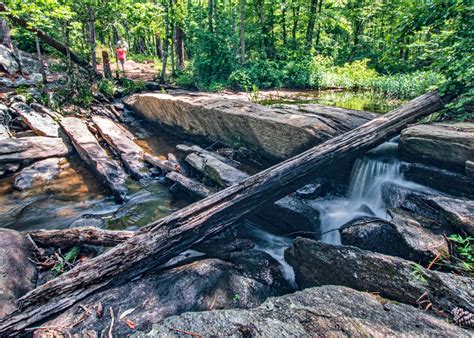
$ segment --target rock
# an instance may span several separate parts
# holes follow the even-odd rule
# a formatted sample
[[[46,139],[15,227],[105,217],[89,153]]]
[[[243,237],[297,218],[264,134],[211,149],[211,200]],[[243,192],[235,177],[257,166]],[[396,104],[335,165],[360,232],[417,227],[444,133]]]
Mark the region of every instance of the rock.
[[[296,108],[278,110],[249,102],[232,98],[228,98],[215,94],[197,94],[184,92],[176,95],[154,93],[133,95],[125,100],[125,104],[146,119],[179,131],[184,134],[208,139],[232,146],[237,142],[245,147],[271,159],[280,160],[288,158],[325,141],[335,136],[339,135],[376,117],[373,113],[364,112],[314,105],[308,105],[305,111],[301,111]],[[337,116],[337,120],[332,117]]]
[[[400,257],[423,265],[427,265],[439,254],[445,257],[449,252],[448,244],[442,234],[436,234],[425,228],[409,213],[399,209],[389,209],[389,214],[393,218],[390,222],[375,218],[364,218],[353,221],[345,225],[340,228],[341,238],[341,244],[346,245],[358,247],[358,248],[388,255]]]
[[[142,337],[177,336],[186,331],[204,337],[219,337],[223,336],[244,337],[372,337],[401,336],[409,335],[418,336],[436,336],[440,334],[450,336],[471,336],[470,331],[461,328],[413,307],[388,301],[374,295],[338,286],[325,286],[305,290],[288,295],[270,298],[257,308],[246,310],[218,310],[193,313],[185,313],[181,315],[170,317],[154,325],[151,331],[147,333],[137,333],[132,337]]]
[[[17,79],[15,83],[15,87],[32,86],[42,82],[43,80],[42,75],[38,73],[33,73],[26,79],[25,77],[21,76]]]
[[[11,230],[0,228],[0,318],[8,314],[16,309],[16,300],[35,288],[36,282],[36,269],[35,264],[31,261],[32,257],[30,244],[27,239],[18,232]]]
[[[466,199],[460,199],[426,193],[412,190],[393,184],[384,184],[382,188],[382,195],[386,204],[396,208],[403,208],[428,219],[432,226],[442,227],[449,231],[459,232],[464,231],[472,235],[474,234],[474,201]]]
[[[474,178],[474,161],[466,161],[466,165],[465,169],[466,175],[472,178]],[[472,183],[472,180],[471,181]]]
[[[17,172],[20,168],[20,163],[0,163],[0,177],[6,175]],[[0,144],[1,146],[1,142],[0,140]]]
[[[250,176],[237,169],[223,162],[212,156],[206,154],[190,153],[186,158],[186,162],[199,171],[211,179],[222,187],[226,187],[237,184]]]
[[[455,196],[463,197],[467,198],[474,199],[474,180],[471,178],[465,175],[428,165],[416,163],[405,163],[401,165],[401,170],[405,178],[412,181],[449,194]],[[468,165],[469,161],[466,161],[466,172],[468,169]]]
[[[15,85],[13,81],[5,77],[0,77],[0,87],[13,88]]]
[[[260,305],[267,297],[279,295],[289,291],[288,283],[282,278],[279,266],[269,255],[259,251],[252,251],[248,253],[235,253],[229,262],[217,259],[203,259],[180,265],[161,272],[157,271],[147,274],[140,279],[111,286],[102,291],[84,299],[81,304],[92,309],[101,301],[104,309],[113,308],[118,324],[114,326],[114,336],[125,336],[134,332],[126,325],[122,325],[119,319],[121,315],[127,312],[126,318],[137,324],[137,328],[142,330],[150,327],[152,323],[162,320],[167,317],[189,311],[200,311],[212,309],[239,308],[250,308]],[[70,332],[74,333],[81,328],[90,329],[100,332],[110,327],[110,317],[107,311],[103,318],[98,318],[94,315],[90,316],[78,327],[72,328]],[[76,311],[80,308],[74,306],[56,318],[44,324],[44,326],[61,326],[72,327],[72,323],[77,319]]]
[[[11,75],[12,75],[18,72],[18,64],[15,58],[15,56],[14,52],[5,46],[4,45],[0,45],[0,70],[2,70]]]
[[[8,107],[0,103],[0,140],[10,138],[9,129],[9,125],[11,121],[11,115],[10,115]]]
[[[9,98],[10,103],[21,102],[26,103],[27,101],[26,97],[24,95],[18,94],[19,95],[14,95]]]
[[[65,159],[57,158],[48,158],[35,163],[32,165],[23,169],[15,178],[14,185],[15,188],[22,191],[23,190],[29,189],[35,186],[44,184],[58,176],[60,171],[60,162]]]
[[[36,136],[37,137],[15,138],[0,140],[0,165],[6,163],[15,163],[17,162],[27,164],[37,160],[53,157],[62,157],[69,153],[69,149],[61,138],[44,137]]]
[[[125,184],[126,175],[117,162],[110,158],[106,152],[99,144],[95,137],[89,130],[85,122],[78,118],[72,117],[68,117],[61,120],[60,124],[71,140],[80,157],[96,175],[102,183],[112,191],[117,200],[122,201],[125,199],[128,190]]]
[[[301,188],[296,191],[296,195],[302,198],[307,199],[313,199],[322,195],[323,191],[323,184],[321,183],[310,183]]]
[[[18,112],[22,120],[36,135],[40,136],[55,137],[55,138],[59,137],[59,125],[50,115],[36,111],[32,109],[26,104],[22,102],[12,104],[12,109]]]
[[[464,173],[466,161],[474,159],[474,123],[438,123],[434,124],[417,125],[406,129],[402,131],[400,141],[399,148],[402,158],[410,161],[426,163],[431,165],[436,164],[444,167],[448,169],[454,169]]]
[[[144,152],[133,140],[133,136],[130,132],[120,125],[108,118],[99,116],[94,116],[92,119],[102,136],[106,141],[120,156],[125,166],[131,175],[138,180],[148,178],[150,174],[143,158]]]
[[[285,258],[294,267],[296,281],[301,288],[326,285],[340,285],[363,291],[377,292],[383,297],[393,300],[417,306],[418,300],[426,291],[429,300],[435,309],[441,309],[449,313],[454,307],[461,307],[472,312],[474,308],[474,280],[468,277],[428,270],[409,261],[399,258],[363,250],[349,246],[331,245],[309,239],[297,238],[291,247],[285,251]]]

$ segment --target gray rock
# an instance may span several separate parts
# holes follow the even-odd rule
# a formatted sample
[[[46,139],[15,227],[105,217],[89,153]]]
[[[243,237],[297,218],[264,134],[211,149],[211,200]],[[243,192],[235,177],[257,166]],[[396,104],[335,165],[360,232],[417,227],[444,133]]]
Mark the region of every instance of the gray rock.
[[[15,81],[15,87],[29,86],[33,86],[42,82],[43,80],[42,75],[38,73],[32,73],[32,74],[28,76],[28,78],[21,76]]]
[[[337,286],[326,286],[317,288],[312,288],[292,294],[269,299],[263,304],[257,308],[248,310],[231,310],[209,311],[194,313],[185,313],[181,315],[170,317],[155,325],[149,333],[136,333],[134,337],[183,336],[183,332],[189,332],[205,337],[219,337],[224,336],[243,337],[380,337],[409,335],[414,336],[470,336],[472,332],[460,328],[428,313],[410,306],[394,303],[368,293],[359,292],[348,288]]]
[[[68,117],[61,120],[60,124],[71,140],[80,157],[96,175],[106,187],[108,187],[119,201],[123,201],[126,196],[128,190],[125,184],[126,175],[121,166],[107,154],[105,150],[100,145],[83,120],[73,117]]]
[[[382,188],[384,201],[388,205],[398,208],[402,208],[429,219],[433,226],[443,227],[447,230],[453,232],[459,232],[463,231],[473,235],[474,233],[474,201],[466,199],[453,198],[416,191],[404,188],[395,184],[385,184]]]
[[[402,158],[415,162],[423,162],[431,165],[436,164],[443,166],[449,169],[456,169],[464,174],[465,162],[474,159],[474,123],[455,123],[451,124],[445,123],[436,123],[438,124],[420,125],[410,127],[402,131],[400,139],[399,149]]]
[[[323,192],[323,184],[321,183],[310,183],[301,188],[296,191],[297,196],[298,196],[305,199],[313,199],[320,196]]]
[[[2,70],[6,72],[11,75],[15,74],[18,70],[18,64],[15,58],[14,52],[3,45],[0,45],[0,70]]]
[[[17,172],[20,168],[20,163],[0,163],[0,177],[6,175]],[[0,141],[0,146],[1,144],[1,139]]]
[[[390,222],[375,218],[365,218],[356,220],[345,225],[340,228],[341,238],[341,244],[354,246],[362,249],[402,258],[416,262],[427,266],[438,254],[445,255],[449,253],[448,243],[442,234],[436,234],[422,226],[411,214],[400,209],[390,209],[389,214],[393,218]]]
[[[340,285],[363,291],[377,292],[383,297],[393,300],[417,306],[419,298],[426,293],[427,300],[432,303],[433,308],[451,312],[453,308],[460,307],[472,312],[474,308],[474,279],[451,274],[428,270],[409,261],[399,258],[366,251],[350,246],[331,245],[309,239],[297,238],[289,249],[285,253],[285,258],[293,267],[298,285],[303,288],[326,285]]]
[[[0,77],[0,87],[2,87],[13,88],[15,85],[13,81],[5,77]]]
[[[33,110],[26,104],[22,102],[17,102],[11,106],[20,116],[22,120],[36,135],[40,136],[55,137],[55,138],[59,137],[59,131],[60,127],[58,123],[48,114]]]
[[[23,169],[15,178],[14,185],[15,188],[21,191],[32,188],[32,187],[44,184],[57,177],[60,171],[60,162],[65,159],[57,158],[48,158],[35,163],[32,165]]]
[[[134,95],[125,100],[125,104],[146,119],[179,131],[187,135],[202,137],[232,146],[237,142],[249,149],[269,158],[279,160],[286,159],[342,133],[363,124],[376,117],[376,114],[315,105],[309,105],[300,111],[298,107],[283,109],[274,109],[242,100],[230,98],[215,94],[196,94],[184,92],[176,95],[154,93]]]
[[[474,178],[474,161],[466,161],[465,171],[467,176]]]
[[[405,163],[401,165],[401,170],[405,178],[409,180],[454,196],[456,196],[474,199],[474,180],[467,174],[469,161],[466,161],[466,175],[428,165],[416,163]]]
[[[127,310],[134,310],[124,317],[136,323],[141,330],[148,328],[155,322],[162,320],[169,316],[189,311],[201,311],[213,309],[240,308],[251,308],[259,305],[269,297],[283,294],[290,291],[288,284],[282,277],[279,265],[268,255],[259,251],[253,251],[246,253],[234,253],[228,262],[217,259],[205,259],[183,264],[165,271],[156,271],[148,274],[137,280],[112,286],[101,292],[87,298],[80,303],[85,306],[93,309],[100,301],[105,309],[113,308],[117,319]],[[94,315],[90,316],[78,327],[72,329],[71,334],[82,328],[95,330],[99,332],[110,327],[110,317],[107,311],[103,318],[98,318]],[[56,318],[44,324],[44,326],[70,326],[77,319],[76,312],[79,308],[74,306]],[[115,326],[114,335],[123,336],[135,332],[123,324],[119,320]]]
[[[9,130],[9,126],[11,121],[11,115],[10,115],[8,107],[2,104],[0,104],[0,140],[3,139],[10,138]]]
[[[32,257],[30,244],[27,239],[18,232],[11,230],[0,228],[0,318],[8,314],[16,309],[16,300],[34,288],[36,283],[36,269],[35,264],[31,262]]]
[[[37,160],[53,157],[62,157],[69,153],[69,149],[61,138],[42,137],[38,136],[37,137],[15,138],[0,140],[0,165],[7,163],[20,163],[27,164]]]

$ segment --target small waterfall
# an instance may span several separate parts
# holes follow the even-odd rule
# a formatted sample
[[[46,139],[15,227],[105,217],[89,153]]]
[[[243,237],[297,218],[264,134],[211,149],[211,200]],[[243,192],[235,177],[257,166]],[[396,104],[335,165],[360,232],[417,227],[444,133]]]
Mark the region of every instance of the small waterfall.
[[[320,230],[324,242],[335,244],[340,244],[340,237],[338,231],[331,231],[336,229],[348,222],[356,218],[364,216],[374,216],[382,218],[386,218],[386,211],[382,197],[382,187],[385,182],[404,182],[400,168],[400,163],[396,158],[397,143],[393,140],[387,142],[367,153],[365,157],[357,159],[352,170],[350,182],[347,197],[341,198],[334,198],[326,200],[313,202],[313,207],[320,211],[320,219],[321,223]]]

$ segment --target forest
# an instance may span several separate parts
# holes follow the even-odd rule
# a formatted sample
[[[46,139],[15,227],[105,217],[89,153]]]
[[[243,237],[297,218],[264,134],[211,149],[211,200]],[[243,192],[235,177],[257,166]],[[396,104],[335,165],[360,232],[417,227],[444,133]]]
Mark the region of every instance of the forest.
[[[0,337],[146,337],[427,336],[468,337],[474,330],[474,1],[468,0],[0,0]]]

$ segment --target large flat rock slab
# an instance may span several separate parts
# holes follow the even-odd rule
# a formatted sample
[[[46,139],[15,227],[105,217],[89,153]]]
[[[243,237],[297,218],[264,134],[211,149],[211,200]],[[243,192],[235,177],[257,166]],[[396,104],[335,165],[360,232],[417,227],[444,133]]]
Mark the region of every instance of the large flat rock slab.
[[[36,269],[35,265],[32,261],[33,257],[30,250],[32,249],[27,239],[18,232],[11,230],[0,228],[0,318],[8,314],[16,309],[16,300],[32,290],[36,285]]]
[[[56,138],[36,136],[37,137],[15,138],[0,140],[0,163],[9,163],[16,162],[29,163],[34,161],[51,157],[61,157],[66,155],[69,151],[68,147],[61,138]]]
[[[144,150],[133,141],[133,135],[121,126],[107,117],[95,116],[92,119],[98,130],[107,143],[115,150],[117,151],[130,174],[137,179],[140,179],[149,177],[149,170],[148,170],[144,160]]]
[[[14,186],[16,189],[22,191],[37,186],[44,184],[58,176],[60,172],[60,163],[66,159],[54,157],[39,161],[26,168],[22,169],[20,173],[15,177]]]
[[[177,316],[170,317],[155,325],[149,333],[138,333],[133,337],[181,336],[182,332],[192,333],[197,336],[210,337],[230,336],[235,337],[360,337],[415,336],[470,336],[472,332],[463,329],[447,322],[441,318],[437,318],[423,311],[407,305],[387,302],[371,294],[357,291],[348,288],[335,286],[316,287],[292,294],[279,297],[270,298],[258,308],[247,310],[232,310],[210,311],[195,313],[187,313]]]
[[[61,120],[61,125],[69,137],[82,160],[84,160],[89,167],[96,175],[104,185],[110,189],[119,201],[123,201],[127,193],[127,189],[125,185],[126,175],[119,164],[109,156],[106,152],[100,145],[83,120],[73,117],[68,117]]]
[[[326,285],[341,285],[361,291],[377,292],[383,297],[393,300],[417,306],[421,296],[426,293],[426,297],[432,304],[434,309],[441,309],[449,313],[457,306],[471,312],[474,310],[474,279],[453,274],[434,271],[426,269],[412,262],[400,258],[362,250],[356,247],[326,244],[322,242],[301,238],[297,238],[291,247],[285,251],[285,258],[293,266],[297,283],[302,288]]]
[[[49,115],[43,112],[36,111],[31,108],[26,104],[22,102],[19,102],[12,105],[12,109],[18,112],[22,120],[36,135],[40,136],[55,137],[59,137],[59,133],[60,127],[58,123]]]
[[[456,169],[462,172],[466,171],[466,161],[474,161],[474,123],[437,123],[435,124],[425,124],[413,126],[402,131],[400,141],[400,152],[402,157],[407,160],[415,162],[423,162],[431,165],[436,164],[451,169]]]
[[[316,105],[306,105],[304,111],[295,106],[289,106],[285,108],[272,108],[249,102],[232,98],[228,98],[215,94],[198,94],[186,93],[173,95],[156,93],[133,95],[124,102],[135,111],[146,119],[177,130],[189,136],[196,136],[220,142],[232,146],[236,144],[242,145],[269,158],[280,160],[288,158],[338,135],[365,123],[377,116],[373,113],[341,109]]]

